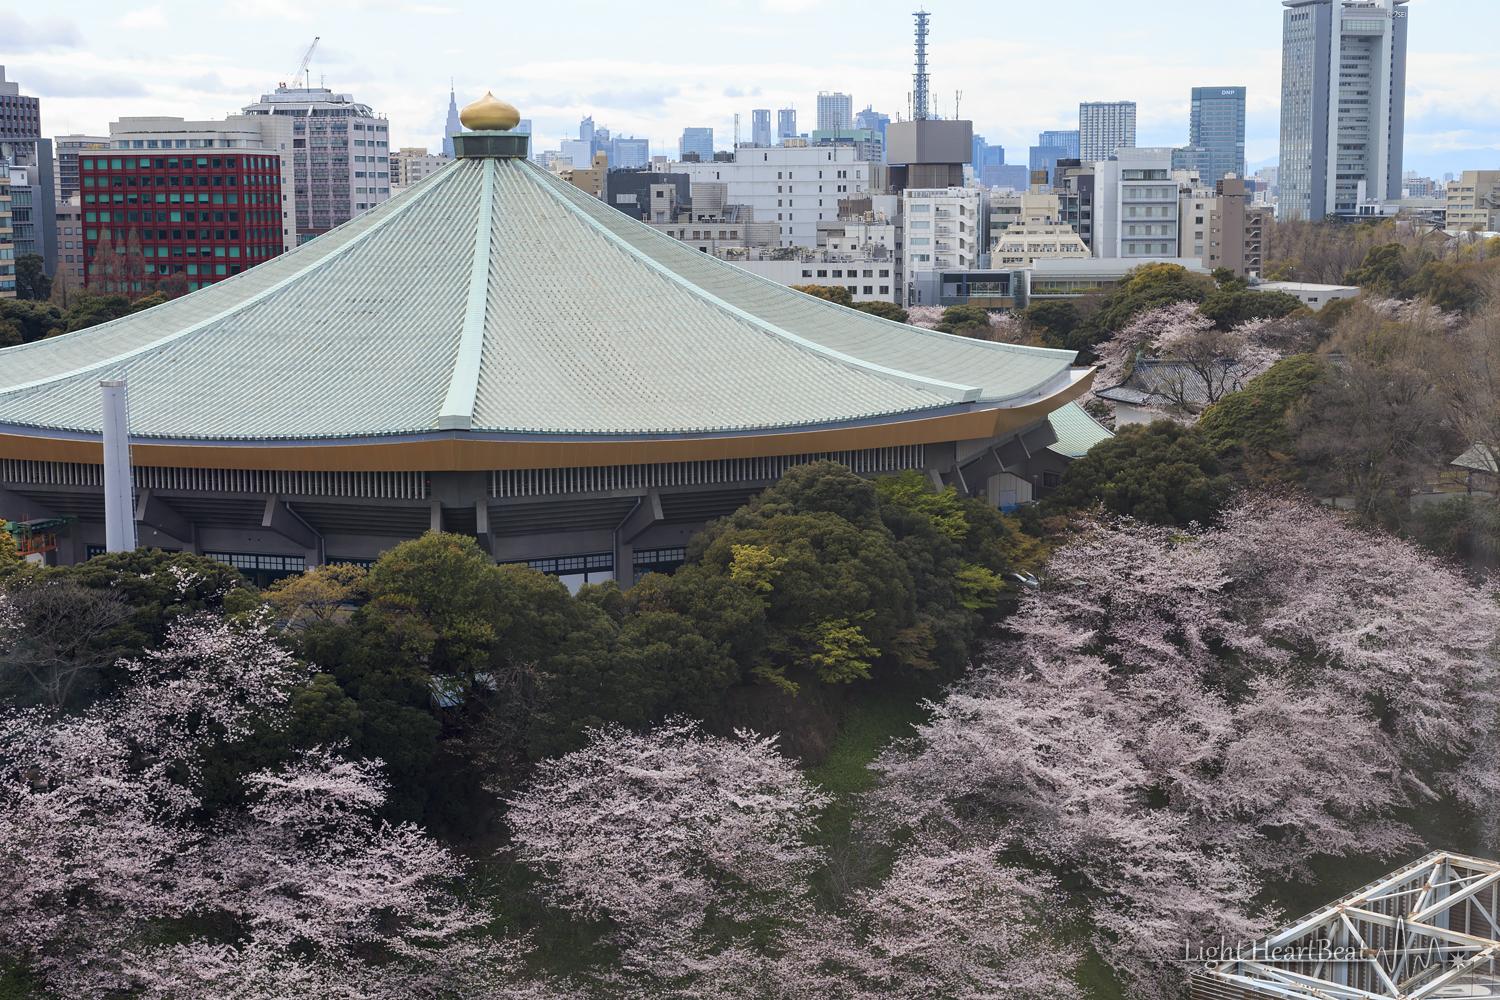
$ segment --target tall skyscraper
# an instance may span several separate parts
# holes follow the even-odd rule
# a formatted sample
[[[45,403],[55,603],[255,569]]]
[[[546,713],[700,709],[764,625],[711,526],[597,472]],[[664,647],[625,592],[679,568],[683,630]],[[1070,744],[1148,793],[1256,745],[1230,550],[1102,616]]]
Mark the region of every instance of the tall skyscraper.
[[[1136,141],[1136,122],[1137,104],[1132,101],[1115,102],[1085,102],[1080,104],[1079,119],[1079,135],[1080,157],[1085,163],[1103,160],[1120,148],[1134,148]]]
[[[847,130],[853,128],[853,103],[852,96],[839,92],[819,92],[817,99],[817,130]]]
[[[1359,199],[1399,199],[1402,172],[1408,17],[1407,0],[1283,0],[1283,50],[1278,218],[1320,219],[1329,214],[1355,215]]]
[[[1197,170],[1203,186],[1213,186],[1229,174],[1245,178],[1245,127],[1246,87],[1200,87],[1192,89],[1189,145],[1174,152],[1174,169]]]
[[[798,136],[797,127],[797,118],[795,109],[780,109],[777,113],[777,135],[778,141]]]
[[[863,110],[858,112],[854,115],[854,129],[869,129],[879,134],[883,149],[886,139],[886,131],[890,121],[889,115],[874,111],[872,105]]]
[[[39,98],[21,95],[19,83],[6,81],[4,67],[0,65],[0,142],[10,147],[10,155],[14,162],[30,164],[35,162],[37,142],[41,135]]]
[[[650,161],[649,138],[617,136],[611,140],[609,164],[611,168],[636,168],[648,165]]]
[[[459,110],[456,104],[456,96],[450,87],[450,103],[444,129],[442,149],[442,153],[450,159],[454,158],[454,145],[451,137],[463,131],[459,115]]]
[[[1066,150],[1065,158],[1074,159],[1080,159],[1080,134],[1079,130],[1063,131],[1052,130],[1039,133],[1038,146],[1060,148]]]
[[[1030,171],[1045,171],[1048,179],[1047,183],[1051,184],[1056,176],[1057,160],[1067,158],[1067,150],[1063,147],[1042,145],[1029,147],[1029,167]]]
[[[713,157],[714,148],[713,129],[709,127],[689,127],[684,129],[680,142],[680,155],[691,153],[696,153],[701,161],[710,161]]]
[[[771,113],[769,109],[754,109],[751,113],[751,141],[755,146],[773,146],[771,119]]]

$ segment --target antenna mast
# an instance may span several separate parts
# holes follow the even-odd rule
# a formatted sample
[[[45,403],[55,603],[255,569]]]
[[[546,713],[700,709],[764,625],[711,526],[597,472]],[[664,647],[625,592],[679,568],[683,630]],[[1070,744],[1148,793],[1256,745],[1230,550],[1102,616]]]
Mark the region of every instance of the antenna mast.
[[[916,69],[914,76],[913,104],[912,113],[913,120],[924,120],[928,118],[930,104],[926,46],[928,33],[928,20],[930,16],[924,9],[913,14],[916,22],[915,35]]]

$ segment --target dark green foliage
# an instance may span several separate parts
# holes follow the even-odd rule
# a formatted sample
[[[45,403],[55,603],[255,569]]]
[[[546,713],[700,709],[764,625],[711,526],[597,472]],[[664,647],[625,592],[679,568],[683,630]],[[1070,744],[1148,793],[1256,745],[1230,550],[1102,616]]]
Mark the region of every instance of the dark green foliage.
[[[1199,304],[1199,313],[1215,322],[1220,330],[1227,331],[1248,320],[1260,318],[1281,318],[1304,307],[1301,301],[1289,294],[1277,291],[1264,292],[1251,290],[1236,281],[1228,281]]]
[[[1100,503],[1111,512],[1162,525],[1212,522],[1231,488],[1230,478],[1221,474],[1219,459],[1198,428],[1187,428],[1168,420],[1158,420],[1149,425],[1133,424],[1118,429],[1114,437],[1096,444],[1084,457],[1069,467],[1056,491],[1039,505],[1043,517],[1073,509],[1088,509]]]
[[[1402,283],[1401,294],[1405,297],[1422,297],[1443,310],[1471,312],[1481,303],[1486,285],[1497,271],[1497,262],[1492,260],[1481,262],[1428,262],[1413,276]]]
[[[1357,285],[1384,295],[1395,295],[1401,286],[1404,276],[1402,247],[1397,242],[1374,247],[1368,251],[1361,267],[1348,273],[1345,278],[1345,284]]]
[[[159,549],[138,549],[129,552],[107,553],[75,566],[23,568],[6,586],[16,587],[69,578],[86,587],[119,592],[134,609],[134,614],[109,637],[123,656],[137,656],[144,649],[158,647],[164,642],[169,625],[179,617],[205,611],[233,613],[245,609],[247,596],[254,594],[237,569],[222,562],[186,553],[166,553]]]
[[[795,290],[848,307],[853,307],[853,297],[846,286],[800,285],[791,287]]]
[[[1137,314],[1146,310],[1183,301],[1204,302],[1212,289],[1208,279],[1191,275],[1184,267],[1171,264],[1146,264],[1131,270],[1106,300],[1098,311],[1076,326],[1062,341],[1064,348],[1080,351],[1088,351],[1128,324]]]
[[[0,299],[0,321],[9,323],[20,334],[20,342],[28,343],[42,339],[55,330],[61,329],[63,322],[63,311],[49,302],[25,301],[18,299]]]
[[[1067,343],[1068,339],[1080,322],[1077,306],[1073,302],[1062,300],[1044,300],[1033,304],[1022,310],[1018,311],[1018,315],[1047,337],[1050,342]]]
[[[945,310],[937,327],[937,331],[972,337],[978,331],[987,331],[989,327],[989,312],[983,308],[975,306],[951,306]]]
[[[1242,391],[1228,394],[1205,411],[1197,425],[1211,448],[1221,456],[1236,449],[1254,448],[1260,451],[1292,455],[1294,447],[1286,425],[1286,412],[1291,405],[1305,396],[1312,385],[1324,378],[1323,363],[1314,355],[1302,355],[1280,360],[1268,370],[1252,379]]]
[[[1461,494],[1438,501],[1413,506],[1414,533],[1424,546],[1436,554],[1461,561],[1475,571],[1490,573],[1500,564],[1500,501],[1491,496]]]
[[[44,273],[44,261],[41,255],[33,253],[16,255],[15,259],[16,299],[21,300],[47,301],[51,294],[52,280]]]
[[[909,313],[895,302],[873,302],[853,303],[852,308],[900,323],[906,323],[909,318]]]

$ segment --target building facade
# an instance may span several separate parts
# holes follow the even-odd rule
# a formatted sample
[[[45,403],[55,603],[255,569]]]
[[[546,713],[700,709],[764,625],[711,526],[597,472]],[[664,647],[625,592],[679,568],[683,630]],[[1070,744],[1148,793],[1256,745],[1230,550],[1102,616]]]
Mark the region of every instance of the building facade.
[[[700,161],[712,161],[714,150],[713,128],[709,127],[689,127],[684,129],[679,144],[679,154],[684,157],[689,153],[696,154]]]
[[[817,129],[823,131],[852,129],[854,125],[853,96],[839,92],[819,92],[817,99]]]
[[[1067,150],[1064,158],[1071,159],[1080,159],[1080,133],[1077,129],[1064,131],[1054,130],[1040,132],[1037,146],[1061,148]]]
[[[416,183],[452,162],[451,155],[434,155],[425,147],[405,147],[390,154],[389,158],[391,186],[407,187]]]
[[[1087,163],[1106,159],[1119,148],[1134,148],[1136,143],[1137,104],[1131,101],[1114,102],[1082,102],[1079,109],[1079,157]]]
[[[754,146],[773,146],[773,135],[770,109],[754,109],[751,113],[751,141]]]
[[[275,148],[220,145],[245,139],[202,138],[177,140],[169,128],[141,128],[142,123],[215,124],[224,123],[184,123],[179,119],[124,119],[112,125],[112,135],[157,135],[155,139],[116,139],[116,143],[153,142],[155,149],[113,149],[108,154],[80,158],[82,237],[85,288],[106,293],[141,294],[168,282],[174,290],[192,291],[224,280],[277,257],[295,245],[285,207],[282,152]],[[178,142],[198,142],[198,148],[177,148]]]
[[[78,159],[84,151],[106,150],[110,148],[110,137],[74,134],[57,137],[54,141],[54,187],[59,203],[73,198],[79,192]]]
[[[76,194],[72,198],[55,206],[55,240],[59,249],[60,263],[57,271],[52,274],[54,285],[61,284],[65,290],[75,290],[83,287],[86,279],[84,269],[83,236],[81,204],[81,196]]]
[[[649,165],[651,157],[648,138],[615,136],[610,140],[609,163],[611,168],[634,169]]]
[[[777,137],[778,143],[790,138],[796,138],[800,135],[797,130],[797,112],[792,108],[777,110]]]
[[[16,298],[16,287],[10,183],[10,167],[7,159],[0,157],[0,298]]]
[[[1245,278],[1258,279],[1262,275],[1264,230],[1268,221],[1269,211],[1266,206],[1255,203],[1243,178],[1222,178],[1211,187],[1203,186],[1181,191],[1179,204],[1182,256],[1200,259],[1205,269],[1226,268]]]
[[[0,65],[0,144],[11,146],[13,163],[30,164],[35,163],[36,145],[42,134],[39,98],[21,94],[19,82],[5,80],[5,66]]]
[[[388,121],[368,106],[355,102],[351,94],[338,94],[324,88],[280,88],[243,109],[243,115],[276,119],[292,123],[289,149],[281,156],[292,168],[290,201],[297,239],[303,243],[371,209],[390,197]]]
[[[854,129],[867,129],[878,134],[883,148],[886,141],[886,130],[891,118],[886,114],[874,111],[872,105],[854,115]]]
[[[955,187],[941,188],[907,188],[901,191],[904,238],[904,257],[902,269],[907,286],[907,304],[933,304],[913,301],[916,283],[922,280],[918,272],[984,267],[982,256],[988,253],[989,234],[989,192],[984,189]]]
[[[55,213],[56,201],[53,184],[54,178],[50,139],[42,138],[32,145],[31,164],[18,163],[19,156],[13,153],[7,158],[11,160],[10,181],[14,252],[16,256],[35,255],[42,257],[42,272],[50,277],[57,273],[59,263]],[[0,156],[4,156],[9,144],[0,143]]]
[[[1246,87],[1199,87],[1192,89],[1192,99],[1188,146],[1174,153],[1174,168],[1196,172],[1205,186],[1211,186],[1227,176],[1245,178]]]
[[[1500,226],[1500,171],[1464,171],[1462,177],[1446,185],[1446,229],[1469,230],[1477,227],[1480,231],[1493,232]]]
[[[1407,0],[1284,0],[1278,217],[1317,220],[1331,214],[1356,216],[1361,202],[1401,198],[1408,18]]]
[[[1119,149],[1111,156],[1094,164],[1094,204],[1091,248],[1096,257],[1131,259],[1176,258],[1180,256],[1179,203],[1180,183],[1172,177],[1172,148]]]
[[[733,162],[684,162],[671,165],[671,172],[687,175],[694,186],[710,182],[727,184],[724,204],[749,206],[757,223],[776,223],[776,246],[816,247],[819,222],[838,219],[838,200],[885,191],[885,164],[858,159],[854,146],[833,146],[781,146],[768,149],[743,148],[735,151]]]

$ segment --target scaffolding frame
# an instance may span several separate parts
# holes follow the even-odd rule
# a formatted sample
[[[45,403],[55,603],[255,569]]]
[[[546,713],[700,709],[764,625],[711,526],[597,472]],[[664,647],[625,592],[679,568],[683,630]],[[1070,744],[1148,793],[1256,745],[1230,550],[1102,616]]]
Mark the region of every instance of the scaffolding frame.
[[[1500,997],[1500,911],[1500,863],[1449,852],[1434,852],[1286,926],[1220,964],[1193,973],[1192,1000],[1248,1000],[1258,997],[1296,1000],[1412,1000]]]

